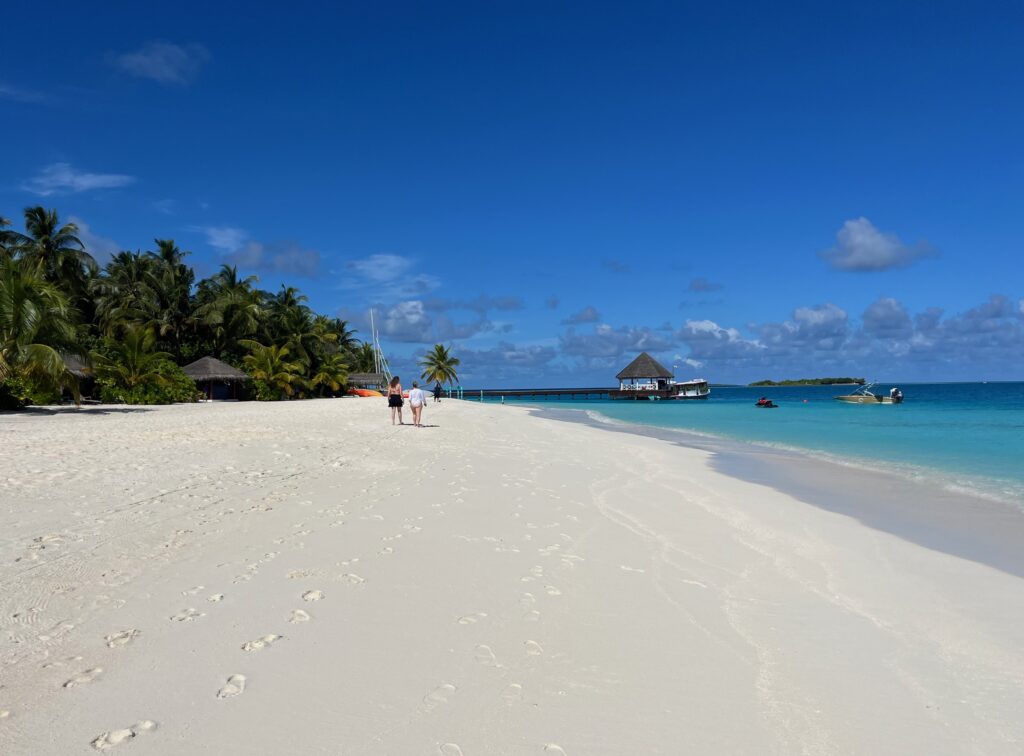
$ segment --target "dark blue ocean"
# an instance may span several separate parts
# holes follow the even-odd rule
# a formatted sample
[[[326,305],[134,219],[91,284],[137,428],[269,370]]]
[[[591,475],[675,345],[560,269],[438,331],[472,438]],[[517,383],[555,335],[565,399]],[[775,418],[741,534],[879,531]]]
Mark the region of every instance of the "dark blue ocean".
[[[677,429],[803,451],[855,466],[880,467],[913,477],[926,477],[947,486],[1024,504],[1024,383],[974,383],[900,384],[905,396],[904,405],[853,405],[835,401],[836,394],[850,393],[851,387],[823,386],[764,388],[715,388],[707,401],[530,401],[531,405],[588,410],[595,419]],[[762,395],[772,399],[780,408],[771,410],[756,409],[754,402]],[[879,383],[873,390],[887,395],[891,384]]]

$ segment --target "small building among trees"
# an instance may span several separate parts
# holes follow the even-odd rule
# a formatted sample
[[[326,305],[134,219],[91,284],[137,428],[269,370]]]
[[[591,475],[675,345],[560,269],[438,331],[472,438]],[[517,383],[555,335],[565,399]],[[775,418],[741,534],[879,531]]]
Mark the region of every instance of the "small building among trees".
[[[249,381],[251,377],[245,372],[211,356],[207,356],[187,365],[182,368],[183,372],[196,383],[197,387],[201,390],[208,400],[218,400],[237,399],[237,383]]]

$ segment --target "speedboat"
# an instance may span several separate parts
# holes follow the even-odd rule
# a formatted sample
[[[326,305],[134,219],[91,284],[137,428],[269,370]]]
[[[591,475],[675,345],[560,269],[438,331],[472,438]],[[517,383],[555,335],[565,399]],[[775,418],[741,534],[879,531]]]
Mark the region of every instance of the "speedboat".
[[[848,403],[872,405],[889,404],[900,404],[904,401],[902,392],[899,388],[893,387],[890,391],[889,396],[874,393],[869,390],[877,384],[869,382],[853,393],[846,395],[836,396],[834,399]]]

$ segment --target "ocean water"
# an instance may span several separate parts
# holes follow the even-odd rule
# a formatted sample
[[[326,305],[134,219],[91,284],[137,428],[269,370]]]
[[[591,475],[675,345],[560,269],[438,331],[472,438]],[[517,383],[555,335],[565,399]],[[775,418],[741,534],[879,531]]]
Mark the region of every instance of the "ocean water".
[[[668,428],[797,450],[855,466],[882,468],[915,478],[927,478],[948,487],[1024,506],[1024,383],[976,383],[918,384],[900,383],[906,399],[903,405],[861,406],[835,401],[834,396],[852,392],[851,387],[825,386],[762,388],[715,388],[707,401],[529,401],[533,406],[587,410],[594,419]],[[778,409],[759,409],[753,404],[762,395],[779,405]],[[879,383],[873,391],[887,394],[891,384]]]

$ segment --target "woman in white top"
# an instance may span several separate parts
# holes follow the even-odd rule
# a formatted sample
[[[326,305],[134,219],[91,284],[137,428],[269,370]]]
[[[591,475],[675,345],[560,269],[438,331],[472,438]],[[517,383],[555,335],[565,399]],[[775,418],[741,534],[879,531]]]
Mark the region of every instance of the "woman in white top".
[[[412,388],[409,393],[409,401],[413,416],[413,424],[417,427],[422,427],[422,414],[423,408],[426,402],[426,395],[424,391],[418,387],[418,382],[414,381],[412,384]]]

